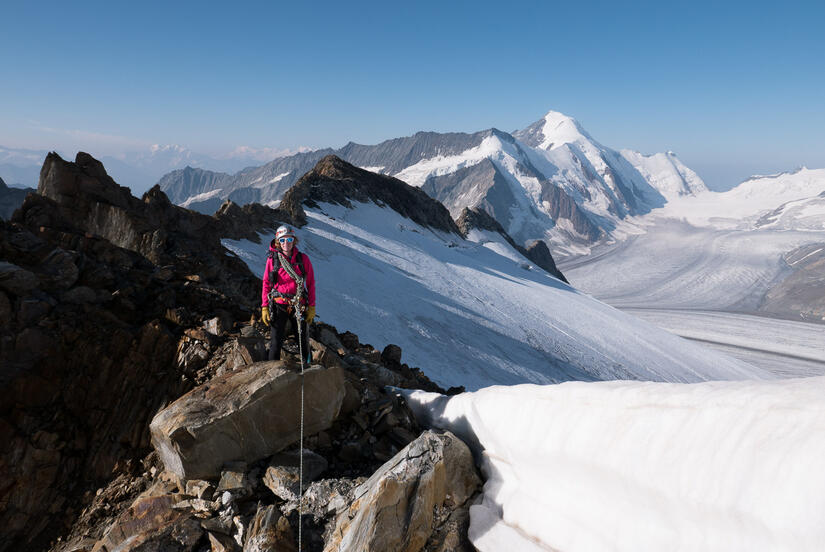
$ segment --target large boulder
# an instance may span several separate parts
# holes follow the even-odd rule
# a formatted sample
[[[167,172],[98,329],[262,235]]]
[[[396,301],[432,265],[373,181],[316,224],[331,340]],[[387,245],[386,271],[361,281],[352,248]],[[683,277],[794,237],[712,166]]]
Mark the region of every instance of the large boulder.
[[[212,478],[219,476],[224,464],[234,461],[254,461],[273,454],[298,441],[300,433],[300,404],[301,374],[283,361],[258,362],[241,371],[219,376],[189,392],[157,414],[150,424],[152,442],[167,469],[183,479]],[[338,416],[345,393],[342,369],[311,366],[303,375],[305,387],[304,434],[310,435],[329,428]]]
[[[381,551],[416,552],[428,545],[442,548],[432,541],[448,539],[440,529],[452,519],[455,512],[468,509],[471,497],[481,488],[481,481],[476,471],[469,448],[452,433],[426,431],[386,463],[354,491],[354,499],[347,508],[338,513],[332,533],[326,543],[325,552],[356,552]],[[456,529],[464,532],[464,538],[449,539],[466,542],[466,526]]]

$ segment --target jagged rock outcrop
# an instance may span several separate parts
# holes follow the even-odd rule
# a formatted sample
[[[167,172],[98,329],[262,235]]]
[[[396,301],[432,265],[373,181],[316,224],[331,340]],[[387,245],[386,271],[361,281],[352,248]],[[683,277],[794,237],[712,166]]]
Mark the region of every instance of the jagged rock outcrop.
[[[544,241],[540,240],[536,240],[526,246],[525,255],[537,265],[561,280],[570,283],[557,267],[548,247]]]
[[[0,180],[0,219],[10,219],[15,210],[21,206],[27,194],[35,191],[31,188],[16,188],[8,187],[1,177]]]
[[[471,209],[465,208],[461,213],[457,221],[461,234],[466,238],[473,229],[491,231],[500,234],[511,246],[540,267],[555,277],[563,281],[568,282],[566,278],[556,266],[555,262],[545,242],[538,240],[531,243],[526,249],[515,242],[498,222],[487,212],[478,208]]]
[[[273,454],[298,441],[301,424],[300,403],[301,379],[305,388],[304,427],[307,434],[314,434],[330,427],[339,414],[344,396],[343,374],[340,368],[309,367],[301,377],[300,368],[280,360],[253,364],[241,371],[214,378],[206,385],[194,389],[157,414],[151,423],[152,442],[167,470],[184,479],[216,477],[225,463],[240,460],[252,462]]]
[[[47,157],[41,171],[38,193],[56,203],[64,219],[71,221],[73,226],[95,236],[99,236],[118,246],[137,252],[156,265],[173,265],[203,281],[218,284],[223,292],[234,295],[239,304],[251,308],[255,306],[255,291],[257,280],[240,260],[220,245],[220,227],[214,224],[214,218],[190,211],[173,205],[157,185],[139,199],[131,196],[129,189],[118,185],[109,177],[101,163],[86,153],[79,152],[74,163],[65,161],[52,151]],[[37,224],[36,213],[29,213],[26,223]]]
[[[339,513],[335,521],[335,526],[324,548],[325,552],[359,552],[380,551],[417,552],[426,548],[432,550],[442,549],[441,542],[454,539],[446,534],[439,534],[437,528],[453,516],[463,516],[468,522],[469,501],[481,486],[469,448],[450,432],[439,433],[428,430],[380,468],[377,472],[353,491],[353,503]]]
[[[295,185],[286,192],[278,209],[287,212],[297,225],[305,225],[306,219],[302,204],[313,206],[321,202],[352,206],[352,201],[371,202],[389,207],[406,217],[421,225],[445,232],[459,234],[458,229],[446,208],[423,192],[395,178],[374,173],[354,166],[333,155],[328,155],[319,161],[313,169],[301,177]]]

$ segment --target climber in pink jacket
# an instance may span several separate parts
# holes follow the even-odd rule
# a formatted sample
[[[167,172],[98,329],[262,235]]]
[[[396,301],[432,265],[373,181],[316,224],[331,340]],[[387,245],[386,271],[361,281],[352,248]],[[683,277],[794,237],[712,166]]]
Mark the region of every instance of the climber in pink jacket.
[[[298,291],[297,282],[283,266],[288,262],[296,276],[303,280],[304,286],[300,303],[304,316],[301,329],[301,348],[307,358],[311,358],[310,353],[307,326],[315,318],[315,280],[313,268],[308,256],[297,249],[298,240],[290,226],[282,226],[277,229],[275,238],[271,242],[263,278],[262,295],[262,321],[270,327],[270,343],[269,360],[279,360],[284,339],[287,320],[294,316],[292,300]]]

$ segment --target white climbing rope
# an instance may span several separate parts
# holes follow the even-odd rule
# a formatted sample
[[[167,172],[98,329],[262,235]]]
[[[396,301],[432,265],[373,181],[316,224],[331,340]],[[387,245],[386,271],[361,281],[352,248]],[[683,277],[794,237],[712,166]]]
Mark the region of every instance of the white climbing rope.
[[[302,324],[303,320],[303,313],[301,309],[301,298],[306,291],[304,278],[298,276],[294,269],[280,250],[274,259],[296,283],[296,294],[288,299],[294,311],[296,319],[301,367],[300,377],[301,381],[300,415],[299,461],[298,527],[298,552],[302,552],[302,507],[303,485],[303,445],[304,423],[304,381],[305,357],[303,349]]]
[[[302,514],[303,480],[303,445],[304,423],[304,368],[305,360],[303,351],[302,334],[301,328],[302,326],[302,316],[300,308],[295,308],[299,346],[299,351],[301,363],[301,373],[300,377],[301,381],[300,418],[299,458],[299,492],[298,497],[299,501],[298,506],[298,552],[302,552]]]

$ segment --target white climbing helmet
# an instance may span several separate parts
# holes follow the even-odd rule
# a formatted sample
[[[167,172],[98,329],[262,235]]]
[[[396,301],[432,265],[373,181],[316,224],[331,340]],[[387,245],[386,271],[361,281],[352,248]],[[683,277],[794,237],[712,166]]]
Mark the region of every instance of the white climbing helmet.
[[[276,231],[275,238],[277,240],[283,237],[291,236],[291,237],[295,238],[295,234],[292,228],[286,225],[281,225]]]

